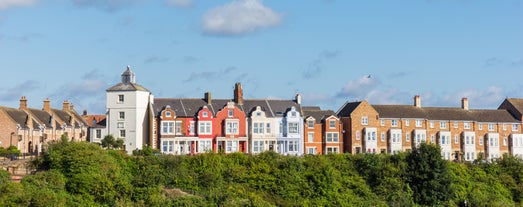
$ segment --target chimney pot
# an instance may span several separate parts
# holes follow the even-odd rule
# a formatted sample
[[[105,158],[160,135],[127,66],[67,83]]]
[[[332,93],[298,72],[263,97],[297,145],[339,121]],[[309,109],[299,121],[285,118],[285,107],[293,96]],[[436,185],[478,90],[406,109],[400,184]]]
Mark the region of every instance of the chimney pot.
[[[20,105],[19,109],[23,110],[27,110],[28,109],[27,100],[26,96],[22,96],[20,100]]]

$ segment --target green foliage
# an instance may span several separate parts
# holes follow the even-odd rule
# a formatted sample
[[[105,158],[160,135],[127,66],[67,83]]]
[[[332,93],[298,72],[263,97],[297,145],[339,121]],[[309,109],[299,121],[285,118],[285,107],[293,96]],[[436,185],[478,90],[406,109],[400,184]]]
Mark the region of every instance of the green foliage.
[[[115,139],[113,135],[106,135],[101,141],[101,145],[103,148],[110,149],[119,149],[123,148],[124,142],[124,140],[122,139]]]
[[[47,153],[35,163],[40,170],[37,174],[26,176],[20,184],[9,181],[10,174],[0,170],[0,206],[188,206],[434,206],[463,206],[466,200],[468,206],[509,206],[520,205],[523,167],[520,159],[508,156],[493,163],[481,162],[462,164],[443,161],[437,146],[423,144],[412,152],[393,155],[381,154],[333,154],[322,156],[307,155],[302,157],[280,155],[273,152],[266,152],[258,155],[211,153],[188,156],[157,155],[155,150],[146,147],[130,157],[125,151],[104,150],[95,144],[63,141],[50,145]]]
[[[451,176],[447,166],[448,162],[442,159],[439,146],[423,143],[421,143],[419,147],[415,147],[409,155],[408,155],[406,160],[408,165],[407,170],[407,180],[413,192],[414,201],[419,204],[426,205],[444,204],[452,197],[453,191],[451,187]]]
[[[21,151],[15,146],[11,145],[6,149],[2,147],[0,147],[0,156],[8,158],[13,158],[20,155],[21,153]]]
[[[143,149],[136,149],[131,153],[136,156],[146,156],[159,155],[160,153],[161,152],[157,149],[152,148],[151,146],[145,145],[144,144]]]

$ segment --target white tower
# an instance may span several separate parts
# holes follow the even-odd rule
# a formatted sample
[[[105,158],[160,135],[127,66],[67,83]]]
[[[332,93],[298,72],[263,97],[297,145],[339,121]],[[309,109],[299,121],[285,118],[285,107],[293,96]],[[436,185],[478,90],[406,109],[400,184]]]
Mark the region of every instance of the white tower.
[[[130,66],[127,66],[127,68],[121,75],[121,82],[113,86],[106,90],[107,125],[108,134],[112,135],[117,139],[124,139],[125,150],[130,154],[136,149],[141,149],[145,145],[151,145],[150,122],[149,109],[151,104],[150,100],[153,100],[151,92],[142,86],[136,84],[135,74],[130,70]]]

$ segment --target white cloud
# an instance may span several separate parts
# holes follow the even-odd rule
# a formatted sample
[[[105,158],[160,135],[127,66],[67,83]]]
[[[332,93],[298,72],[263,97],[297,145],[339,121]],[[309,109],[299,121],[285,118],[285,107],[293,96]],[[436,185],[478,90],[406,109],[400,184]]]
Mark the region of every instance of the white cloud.
[[[365,97],[365,95],[372,91],[376,86],[380,84],[380,82],[376,79],[370,75],[366,75],[354,80],[350,80],[341,90],[338,94],[337,96],[341,98],[349,97],[356,98],[360,98]]]
[[[491,86],[485,89],[468,89],[460,91],[447,95],[442,96],[440,100],[437,104],[449,106],[450,105],[454,106],[458,106],[461,104],[460,100],[464,97],[468,98],[471,108],[496,108],[503,100],[506,96],[504,89],[500,87],[496,86]]]
[[[166,0],[165,2],[167,6],[174,7],[184,8],[188,8],[193,6],[193,1],[191,0]]]
[[[35,4],[36,4],[36,0],[0,0],[0,10],[8,9],[14,7],[20,7],[31,6]]]
[[[279,14],[262,4],[261,0],[235,0],[235,1],[220,7],[215,8],[207,12],[203,17],[203,31],[205,34],[218,35],[242,35],[255,32],[260,29],[272,27],[278,25],[282,20],[282,14]]]

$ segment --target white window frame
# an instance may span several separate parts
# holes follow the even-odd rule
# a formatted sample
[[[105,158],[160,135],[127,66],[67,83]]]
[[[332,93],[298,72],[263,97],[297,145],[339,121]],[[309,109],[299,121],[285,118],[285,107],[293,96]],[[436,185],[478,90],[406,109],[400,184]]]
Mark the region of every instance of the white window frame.
[[[308,143],[313,143],[314,141],[314,132],[308,132],[307,137]]]
[[[161,130],[161,134],[164,135],[172,135],[176,132],[174,130],[175,126],[175,122],[173,121],[161,121],[161,126],[162,126]]]
[[[119,94],[118,97],[117,103],[124,103],[125,102],[125,98],[124,94]]]
[[[446,129],[447,125],[446,127],[446,122],[444,121],[440,121],[440,129]]]
[[[495,124],[493,123],[488,123],[488,131],[495,131]]]
[[[200,153],[204,153],[212,150],[212,140],[200,140],[202,139],[198,140],[198,152]]]
[[[381,126],[385,126],[385,119],[380,119],[380,122]]]
[[[96,133],[96,136],[95,134],[96,138],[101,138],[101,129],[97,129],[95,133]]]
[[[478,128],[479,130],[483,130],[482,123],[478,123]]]
[[[118,120],[125,120],[125,112],[124,111],[120,111],[118,114]]]
[[[199,121],[198,124],[198,134],[203,135],[211,135],[212,133],[212,121]]]
[[[172,113],[170,111],[166,111],[165,113],[166,117],[171,117],[172,115]]]
[[[253,141],[253,152],[256,153],[262,152],[265,151],[265,142],[261,140],[257,140]]]
[[[381,142],[385,142],[386,139],[385,134],[383,131],[381,134]]]
[[[229,153],[238,152],[239,146],[239,142],[236,140],[227,140],[226,143],[226,152]]]
[[[471,123],[468,121],[464,121],[464,129],[470,129],[471,127]]]
[[[117,128],[121,129],[125,128],[125,123],[123,122],[117,122]]]
[[[340,147],[326,147],[326,154],[336,154],[340,153],[339,148]]]
[[[310,119],[312,120],[307,120],[307,127],[310,129],[314,128],[315,122],[315,120],[314,120]]]
[[[454,128],[458,128],[459,126],[459,122],[458,121],[454,121]]]
[[[195,133],[195,122],[194,121],[190,121],[189,129],[189,133],[190,135],[194,135]]]
[[[411,120],[407,119],[405,121],[405,126],[410,126],[410,121]]]
[[[502,125],[503,130],[506,131],[507,129],[507,125],[508,124],[504,123]]]
[[[181,135],[183,131],[182,128],[183,128],[182,125],[182,121],[175,121],[175,134],[177,135]]]
[[[339,142],[339,134],[336,132],[327,132],[326,135],[326,142],[329,143],[335,143]]]
[[[298,145],[299,145],[298,141],[294,141],[290,140],[292,141],[288,141],[288,151],[291,152],[297,152],[299,151],[298,147],[299,149]]]
[[[419,119],[417,119],[415,120],[416,124],[415,122],[416,127],[422,127],[423,120]]]
[[[298,134],[299,132],[299,123],[297,122],[289,122],[288,125],[288,133],[293,134]]]
[[[410,142],[410,133],[408,132],[404,135],[407,135],[405,136],[406,138],[406,142]]]
[[[308,154],[314,155],[318,152],[317,151],[316,147],[307,147],[306,150],[307,155]]]
[[[457,144],[459,143],[459,135],[455,135],[454,139],[454,143]]]
[[[434,121],[431,120],[430,123],[430,128],[434,128]]]
[[[165,153],[173,153],[174,151],[174,141],[172,140],[163,140],[162,143],[162,152]]]
[[[227,135],[238,135],[239,133],[239,121],[237,120],[226,120],[225,126],[226,124],[226,129],[225,131]]]
[[[336,127],[336,120],[329,120],[329,128],[331,129],[335,129]]]
[[[518,124],[512,124],[512,131],[518,131]]]
[[[228,117],[234,117],[234,110],[232,109],[228,109]]]
[[[397,127],[398,125],[398,120],[396,119],[391,119],[391,126],[393,127]]]
[[[366,116],[362,116],[361,119],[361,124],[364,125],[368,125],[368,117]]]
[[[119,138],[125,138],[126,136],[126,131],[127,130],[123,129],[119,131]]]
[[[361,138],[361,133],[358,129],[358,131],[356,131],[356,140],[360,140]]]

